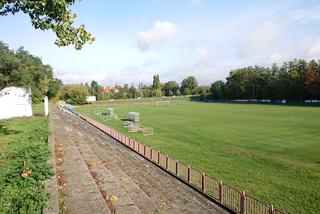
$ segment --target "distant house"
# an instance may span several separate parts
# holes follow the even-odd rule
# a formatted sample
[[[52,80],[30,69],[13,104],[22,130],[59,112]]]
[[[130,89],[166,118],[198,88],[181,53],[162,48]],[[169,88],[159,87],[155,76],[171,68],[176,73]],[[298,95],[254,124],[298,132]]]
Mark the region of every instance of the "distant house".
[[[101,86],[102,90],[106,92],[118,93],[120,91],[118,89],[113,86]]]
[[[32,105],[31,90],[30,88],[20,87],[9,87],[2,89],[0,92],[0,119],[6,119],[14,117],[32,116]]]

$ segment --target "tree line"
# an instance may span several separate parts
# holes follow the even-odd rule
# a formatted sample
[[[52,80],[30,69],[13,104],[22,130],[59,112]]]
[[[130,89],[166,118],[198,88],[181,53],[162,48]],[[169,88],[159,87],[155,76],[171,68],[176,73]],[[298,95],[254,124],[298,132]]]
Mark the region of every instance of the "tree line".
[[[217,81],[212,84],[210,90],[211,94],[211,98],[216,99],[266,99],[275,100],[282,99],[300,101],[308,99],[320,99],[320,61],[312,60],[308,61],[295,59],[297,60],[286,62],[281,65],[274,64],[270,67],[252,66],[236,69],[231,71],[225,81]]]
[[[159,74],[155,74],[153,77],[153,82],[149,85],[143,83],[139,83],[137,87],[132,83],[130,87],[128,84],[120,85],[116,85],[113,90],[104,90],[102,86],[97,83],[99,82],[92,80],[90,84],[86,83],[65,85],[62,98],[68,102],[73,103],[82,104],[86,102],[85,98],[90,95],[92,96],[96,96],[97,100],[124,99],[130,99],[146,97],[176,96],[185,95],[194,95],[199,94],[204,87],[199,87],[196,78],[192,76],[187,77],[182,81],[180,86],[178,82],[174,81],[169,81],[165,83],[161,83]],[[210,87],[205,87],[208,93]]]
[[[0,89],[10,86],[17,86],[30,87],[32,90],[32,98],[33,102],[41,102],[43,98],[46,94],[50,99],[59,97],[62,86],[62,81],[54,77],[52,68],[48,65],[44,65],[39,57],[34,56],[27,51],[21,46],[17,51],[10,50],[7,45],[0,41]]]
[[[274,64],[270,67],[256,66],[252,66],[236,69],[231,71],[225,81],[221,80],[216,81],[209,86],[199,86],[195,76],[190,76],[182,80],[180,84],[176,81],[170,81],[163,83],[160,82],[160,78],[158,74],[153,76],[153,83],[149,85],[139,83],[137,87],[133,85],[124,84],[123,86],[115,85],[116,91],[104,91],[102,87],[97,82],[93,80],[90,85],[86,83],[82,87],[83,97],[81,102],[73,100],[76,103],[84,103],[85,96],[90,95],[96,96],[98,100],[121,99],[126,99],[144,97],[179,96],[182,95],[199,95],[198,98],[203,99],[223,100],[238,99],[247,99],[260,100],[264,99],[273,100],[287,100],[302,101],[308,99],[320,99],[320,62],[315,60],[306,61],[304,60],[295,60],[286,62],[281,65]],[[72,96],[68,96],[70,102],[72,98]],[[75,88],[80,86],[73,85]]]
[[[178,96],[183,95],[198,95],[202,98],[209,99],[268,99],[272,100],[283,99],[301,101],[308,99],[320,99],[320,61],[312,60],[308,61],[304,60],[294,60],[286,62],[281,65],[274,64],[270,67],[257,66],[252,66],[236,69],[231,71],[225,81],[221,80],[216,81],[209,86],[199,86],[195,76],[188,76],[179,83],[174,80],[162,83],[159,74],[154,75],[152,84],[148,84],[140,83],[136,86],[132,84],[116,85],[114,90],[105,90],[94,79],[90,84],[69,84],[63,85],[61,80],[54,77],[53,69],[48,65],[44,65],[41,59],[31,54],[22,48],[15,51],[9,49],[7,45],[0,41],[0,88],[11,86],[24,86],[31,87],[33,102],[40,102],[45,94],[51,99],[62,99],[71,103],[84,104],[88,95],[96,96],[97,100],[126,99],[144,97]]]

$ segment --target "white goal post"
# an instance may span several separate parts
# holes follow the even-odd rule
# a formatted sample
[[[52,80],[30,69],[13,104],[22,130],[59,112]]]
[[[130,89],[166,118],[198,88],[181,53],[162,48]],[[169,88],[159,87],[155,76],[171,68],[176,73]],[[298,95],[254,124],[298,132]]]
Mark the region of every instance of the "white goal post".
[[[155,104],[157,106],[163,106],[170,105],[170,101],[156,101]]]

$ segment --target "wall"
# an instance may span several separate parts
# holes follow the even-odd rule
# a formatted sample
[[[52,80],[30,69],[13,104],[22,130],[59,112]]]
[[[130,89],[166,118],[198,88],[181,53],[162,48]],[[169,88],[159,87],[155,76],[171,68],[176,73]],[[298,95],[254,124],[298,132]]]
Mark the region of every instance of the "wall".
[[[7,87],[0,91],[0,119],[6,119],[14,117],[32,116],[32,105],[31,90],[30,88],[16,87]]]

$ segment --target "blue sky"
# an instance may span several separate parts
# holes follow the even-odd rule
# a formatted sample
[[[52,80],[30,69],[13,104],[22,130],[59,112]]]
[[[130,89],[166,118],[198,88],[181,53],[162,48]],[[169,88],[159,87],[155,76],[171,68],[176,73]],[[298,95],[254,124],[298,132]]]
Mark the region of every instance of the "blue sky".
[[[311,59],[320,59],[320,2],[316,0],[270,0],[266,1],[258,0],[219,1],[215,0],[83,0],[75,3],[71,8],[77,15],[76,25],[84,24],[91,33],[96,37],[96,41],[91,45],[87,45],[80,51],[75,50],[71,47],[58,47],[54,45],[55,35],[49,31],[43,32],[33,28],[28,17],[23,14],[12,16],[0,17],[0,39],[14,49],[23,46],[33,54],[41,57],[44,63],[50,64],[54,69],[55,75],[66,83],[90,82],[93,78],[103,85],[144,82],[151,83],[153,74],[158,73],[162,82],[173,80],[179,81],[190,75],[194,75],[198,80],[200,84],[210,84],[214,81],[226,78],[230,70],[238,67],[258,64],[267,66],[296,58]]]

